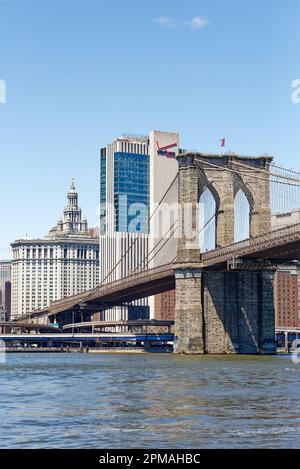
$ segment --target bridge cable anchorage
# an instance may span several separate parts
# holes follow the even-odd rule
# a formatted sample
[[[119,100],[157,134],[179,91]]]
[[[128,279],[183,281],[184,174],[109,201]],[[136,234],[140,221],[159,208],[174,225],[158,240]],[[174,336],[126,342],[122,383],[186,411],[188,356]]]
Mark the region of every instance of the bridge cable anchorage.
[[[119,260],[107,275],[101,282],[98,286],[88,292],[86,296],[85,295],[84,300],[86,300],[92,296],[94,292],[96,292],[99,288],[105,284],[105,283],[113,273],[120,264],[125,257],[133,247],[135,245],[139,238],[137,236],[131,243],[125,252],[121,257]],[[148,228],[150,223],[150,222],[161,205],[172,187],[180,175],[177,173],[176,175],[165,192],[160,200],[159,204],[155,207],[152,213],[148,218],[147,222]]]

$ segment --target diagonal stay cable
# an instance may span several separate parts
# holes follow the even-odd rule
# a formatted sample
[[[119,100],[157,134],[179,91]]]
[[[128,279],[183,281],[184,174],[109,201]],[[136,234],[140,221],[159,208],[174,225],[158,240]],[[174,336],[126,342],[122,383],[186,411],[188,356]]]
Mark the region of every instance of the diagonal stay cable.
[[[130,245],[118,261],[111,270],[106,276],[100,283],[98,286],[91,290],[84,296],[83,301],[84,301],[88,300],[90,296],[100,288],[112,274],[120,264],[125,257],[128,253],[133,247],[140,238],[137,236],[132,242]],[[178,177],[178,172],[163,195],[159,203],[155,208],[151,215],[148,218],[147,222],[148,226],[160,206]]]

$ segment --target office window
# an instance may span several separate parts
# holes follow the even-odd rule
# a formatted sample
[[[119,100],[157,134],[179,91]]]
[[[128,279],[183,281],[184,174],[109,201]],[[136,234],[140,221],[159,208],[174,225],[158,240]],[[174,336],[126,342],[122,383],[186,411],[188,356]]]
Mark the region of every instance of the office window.
[[[115,230],[121,232],[135,232],[148,233],[148,228],[149,189],[149,160],[148,155],[117,152],[114,155],[114,196],[115,218]]]

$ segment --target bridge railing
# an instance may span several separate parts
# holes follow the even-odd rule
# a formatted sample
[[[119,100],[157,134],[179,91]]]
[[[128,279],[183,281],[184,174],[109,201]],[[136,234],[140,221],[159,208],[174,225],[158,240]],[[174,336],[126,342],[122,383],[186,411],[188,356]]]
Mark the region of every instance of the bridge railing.
[[[296,239],[300,239],[300,222],[296,224],[274,230],[264,234],[242,241],[201,254],[199,260],[207,266],[223,262],[231,258],[235,258],[244,255],[251,254],[251,251],[259,250],[263,248],[270,248],[279,244],[277,243],[281,240],[285,243]],[[134,273],[127,277],[107,284],[101,285],[92,290],[85,292],[53,302],[50,306],[50,311],[54,308],[69,304],[78,304],[87,301],[92,300],[102,293],[117,291],[121,288],[126,288],[139,279],[140,282],[145,278],[150,280],[156,277],[163,278],[168,275],[173,270],[174,264],[170,263],[161,266]]]
[[[106,292],[113,289],[118,291],[118,288],[123,287],[131,283],[136,281],[136,279],[151,278],[158,276],[162,277],[164,273],[169,274],[173,267],[173,263],[170,263],[157,267],[134,273],[129,276],[125,278],[101,285],[89,291],[59,300],[51,303],[50,308],[57,307],[63,305],[69,301],[76,303],[84,302],[90,300],[99,295],[100,291]]]
[[[278,244],[278,240],[283,238],[288,240],[291,235],[300,234],[300,222],[283,228],[279,228],[271,231],[267,233],[260,235],[235,243],[229,245],[224,247],[217,248],[211,251],[204,253],[200,255],[201,261],[208,263],[214,263],[214,261],[222,257],[226,257],[231,255],[234,257],[238,257],[239,255],[243,255],[243,251],[244,251],[248,248],[252,249],[256,247],[260,248],[267,247],[271,247]]]

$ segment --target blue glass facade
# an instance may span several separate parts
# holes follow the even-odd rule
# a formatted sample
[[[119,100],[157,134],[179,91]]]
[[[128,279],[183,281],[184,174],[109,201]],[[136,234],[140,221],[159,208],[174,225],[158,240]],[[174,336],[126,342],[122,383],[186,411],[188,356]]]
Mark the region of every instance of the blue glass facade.
[[[148,233],[149,186],[149,159],[148,155],[122,152],[114,152],[114,196],[115,218],[115,230],[118,232],[133,232]]]
[[[148,319],[150,319],[150,310],[149,306],[141,306],[129,305],[128,308],[128,320]]]

